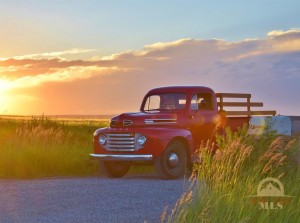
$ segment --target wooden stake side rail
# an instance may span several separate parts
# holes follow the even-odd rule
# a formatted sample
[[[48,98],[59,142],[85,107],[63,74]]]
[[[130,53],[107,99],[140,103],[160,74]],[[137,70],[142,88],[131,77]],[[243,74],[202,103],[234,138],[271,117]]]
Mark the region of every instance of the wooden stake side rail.
[[[261,115],[270,115],[274,116],[276,115],[276,111],[271,110],[269,111],[226,111],[226,115],[231,116],[244,116]]]
[[[220,111],[224,111],[224,107],[246,107],[248,111],[225,111],[227,116],[243,116],[262,115],[276,115],[276,111],[272,110],[266,111],[251,111],[251,107],[263,107],[263,103],[261,102],[252,102],[250,101],[251,97],[251,94],[247,94],[243,93],[239,94],[240,93],[216,93],[216,97],[219,98],[219,102],[217,103]],[[223,98],[245,98],[247,102],[224,102]]]
[[[251,98],[251,94],[241,93],[216,93],[216,97],[231,98]]]
[[[248,105],[248,103],[246,102],[223,102],[223,107],[247,107]],[[250,107],[263,107],[263,103],[261,102],[250,102]],[[219,101],[218,103],[217,103],[219,107],[221,104]]]

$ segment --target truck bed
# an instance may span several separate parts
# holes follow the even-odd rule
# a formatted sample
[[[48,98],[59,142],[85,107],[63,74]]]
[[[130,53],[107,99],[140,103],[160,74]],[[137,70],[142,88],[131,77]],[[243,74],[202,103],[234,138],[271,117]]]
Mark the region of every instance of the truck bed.
[[[248,126],[250,118],[251,117],[227,117],[227,119],[225,127],[229,127],[232,129],[230,130],[236,131],[239,127],[243,127],[243,125],[247,124]]]

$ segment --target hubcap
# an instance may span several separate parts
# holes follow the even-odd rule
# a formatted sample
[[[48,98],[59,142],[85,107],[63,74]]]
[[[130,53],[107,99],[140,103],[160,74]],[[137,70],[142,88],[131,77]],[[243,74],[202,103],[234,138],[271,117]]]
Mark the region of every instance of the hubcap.
[[[175,153],[170,153],[168,159],[168,163],[172,168],[177,166],[179,162],[178,155]]]

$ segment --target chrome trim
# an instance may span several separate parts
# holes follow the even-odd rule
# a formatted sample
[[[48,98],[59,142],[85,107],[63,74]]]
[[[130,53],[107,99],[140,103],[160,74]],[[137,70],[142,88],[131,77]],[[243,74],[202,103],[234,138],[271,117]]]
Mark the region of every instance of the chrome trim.
[[[169,156],[168,158],[168,162],[172,168],[176,167],[177,165],[178,167],[179,159],[177,154],[172,152]]]
[[[123,126],[129,126],[133,124],[133,121],[129,120],[123,120]]]
[[[90,154],[90,158],[94,160],[99,160],[116,161],[152,161],[153,159],[153,155],[139,155],[121,154]]]
[[[117,141],[111,142],[113,141],[109,141],[107,142],[111,144],[109,145],[134,145],[134,142],[128,141],[120,141],[122,142]]]
[[[116,120],[112,120],[110,123],[111,126],[114,127],[117,125],[117,121]]]
[[[129,136],[134,136],[134,134],[132,133],[124,133],[126,134],[119,133],[113,134],[115,133],[107,133],[111,136],[117,136],[115,137],[124,136],[122,137],[126,136],[124,137]]]
[[[177,123],[177,119],[145,119],[145,124],[175,124]]]
[[[134,140],[134,137],[126,138],[111,138],[110,136],[110,139],[113,139],[115,141],[129,141]]]
[[[133,133],[106,133],[107,141],[106,145],[103,146],[106,150],[111,151],[134,151],[137,149],[136,144],[136,139],[137,135]]]
[[[111,151],[113,147],[114,148],[127,148],[125,149],[130,148],[134,149],[135,145],[133,144],[124,144],[126,145],[122,144],[111,144],[109,146]]]

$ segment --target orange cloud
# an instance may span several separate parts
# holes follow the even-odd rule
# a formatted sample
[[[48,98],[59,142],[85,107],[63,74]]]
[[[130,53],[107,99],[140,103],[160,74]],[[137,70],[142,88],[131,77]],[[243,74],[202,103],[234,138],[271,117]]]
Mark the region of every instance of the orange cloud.
[[[97,51],[96,49],[83,49],[76,48],[72,49],[63,51],[49,52],[37,54],[32,54],[17,56],[13,57],[12,59],[20,60],[29,59],[35,59],[48,58],[46,59],[52,58],[56,58],[62,56],[70,55],[75,54],[80,54]],[[0,60],[6,60],[10,58],[8,58],[1,58]]]

